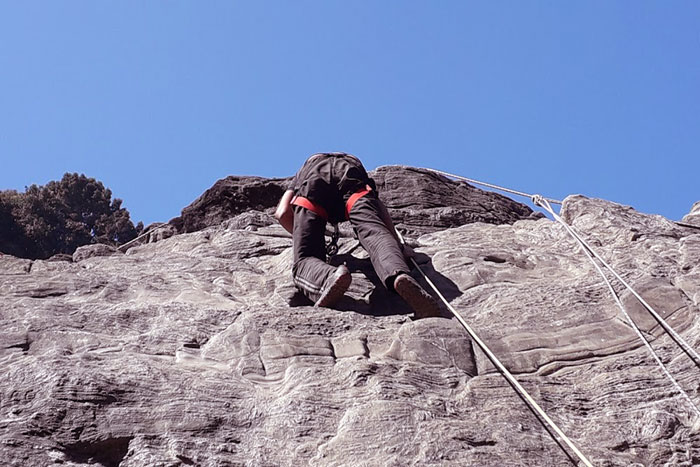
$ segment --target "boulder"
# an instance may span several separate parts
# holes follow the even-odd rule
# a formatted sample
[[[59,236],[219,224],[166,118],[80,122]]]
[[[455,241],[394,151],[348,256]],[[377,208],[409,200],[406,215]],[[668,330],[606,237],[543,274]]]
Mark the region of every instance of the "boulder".
[[[78,247],[72,256],[72,260],[77,263],[92,257],[96,257],[116,255],[120,254],[120,251],[116,248],[112,246],[104,244],[92,244]]]
[[[215,226],[228,219],[242,213],[249,211],[263,211],[275,207],[285,190],[291,179],[268,179],[260,177],[246,176],[229,176],[218,181],[191,204],[183,209],[180,218],[172,219],[170,223],[179,227],[180,232],[194,232],[210,226]]]
[[[410,235],[419,235],[477,222],[492,224],[511,224],[517,220],[542,218],[543,214],[534,212],[529,207],[497,193],[480,189],[465,182],[452,180],[428,170],[401,166],[383,166],[370,173],[376,183],[381,199],[385,202],[396,225]]]
[[[495,224],[511,224],[517,220],[542,218],[542,214],[533,212],[529,207],[496,193],[482,190],[463,182],[454,181],[427,170],[401,166],[384,166],[368,173],[375,180],[381,199],[386,203],[397,226],[410,235],[417,235],[476,222]],[[209,227],[217,226],[228,219],[240,216],[233,224],[245,223],[253,215],[258,217],[251,225],[258,228],[262,223],[275,222],[271,215],[280,198],[291,182],[292,178],[272,179],[257,177],[230,176],[218,181],[191,204],[182,210],[181,216],[168,222],[180,232],[194,232]]]

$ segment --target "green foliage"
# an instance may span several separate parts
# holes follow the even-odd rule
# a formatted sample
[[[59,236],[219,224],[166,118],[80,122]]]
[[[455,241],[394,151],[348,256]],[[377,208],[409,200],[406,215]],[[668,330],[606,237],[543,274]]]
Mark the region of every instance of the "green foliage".
[[[12,255],[22,257],[26,257],[26,239],[21,228],[16,221],[13,212],[13,208],[19,204],[19,200],[22,195],[18,194],[16,191],[0,191],[0,251]]]
[[[143,228],[141,223],[135,227],[130,219],[128,211],[121,207],[122,199],[111,199],[112,193],[100,182],[84,175],[66,173],[60,181],[52,181],[44,186],[33,185],[27,188],[24,193],[5,191],[0,192],[0,251],[17,256],[29,258],[47,258],[58,253],[72,253],[77,247],[91,243],[122,244],[136,237]]]

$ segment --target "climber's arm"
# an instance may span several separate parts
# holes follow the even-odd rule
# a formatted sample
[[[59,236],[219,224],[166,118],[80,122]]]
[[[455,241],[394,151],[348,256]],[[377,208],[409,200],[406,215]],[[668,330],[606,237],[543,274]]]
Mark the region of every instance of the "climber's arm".
[[[285,230],[287,230],[290,234],[293,232],[294,216],[291,202],[294,195],[294,190],[286,190],[279,202],[275,212],[275,216]]]

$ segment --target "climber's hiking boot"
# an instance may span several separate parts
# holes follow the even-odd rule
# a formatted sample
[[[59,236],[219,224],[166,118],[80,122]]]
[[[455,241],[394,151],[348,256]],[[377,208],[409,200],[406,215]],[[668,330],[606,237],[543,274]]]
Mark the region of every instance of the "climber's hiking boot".
[[[327,278],[321,293],[320,297],[316,302],[314,306],[319,307],[329,307],[336,303],[344,294],[350,286],[352,279],[351,273],[345,265],[340,265],[333,274]]]
[[[441,317],[442,315],[439,305],[435,298],[426,292],[413,277],[404,273],[397,276],[394,282],[394,287],[396,291],[411,307],[414,311],[414,319],[418,319],[430,317]]]

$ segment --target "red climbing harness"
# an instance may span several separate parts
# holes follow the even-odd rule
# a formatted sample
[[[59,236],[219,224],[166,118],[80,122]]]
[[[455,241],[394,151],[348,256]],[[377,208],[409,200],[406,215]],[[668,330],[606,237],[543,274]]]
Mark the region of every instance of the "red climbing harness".
[[[314,203],[308,199],[304,197],[300,196],[295,196],[290,204],[300,206],[313,212],[324,219],[324,220],[328,221],[328,215],[326,211],[323,207],[319,205]]]
[[[368,194],[373,189],[368,185],[363,189],[359,190],[350,196],[346,204],[346,219],[350,220],[349,219],[350,213],[355,203],[361,198]]]
[[[313,212],[328,222],[328,213],[323,207],[302,196],[295,196],[290,203],[293,205],[300,206]],[[368,184],[365,187],[360,189],[351,195],[348,200],[345,207],[346,219],[349,219],[350,212],[357,201],[373,190]]]

